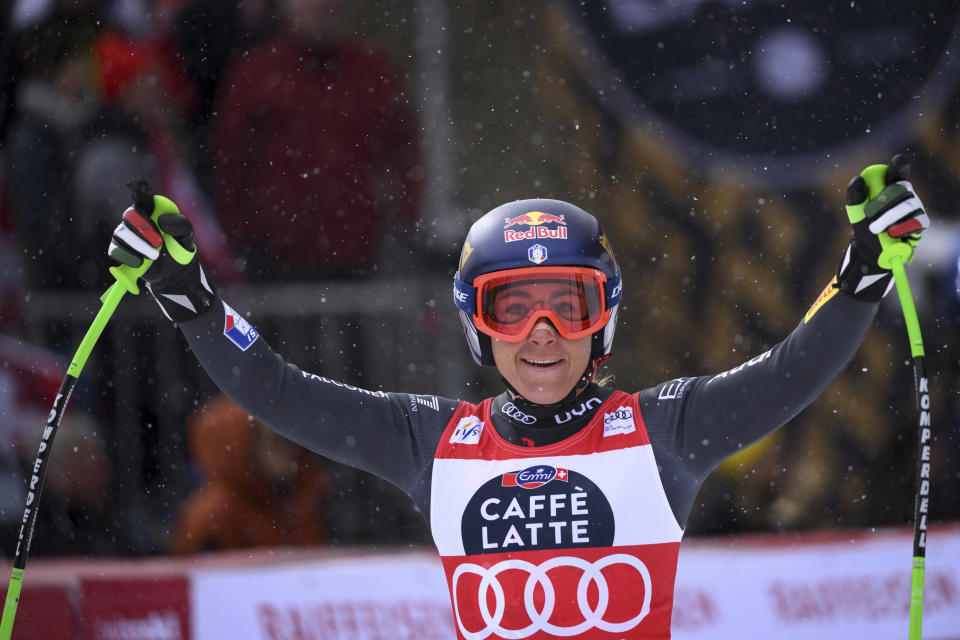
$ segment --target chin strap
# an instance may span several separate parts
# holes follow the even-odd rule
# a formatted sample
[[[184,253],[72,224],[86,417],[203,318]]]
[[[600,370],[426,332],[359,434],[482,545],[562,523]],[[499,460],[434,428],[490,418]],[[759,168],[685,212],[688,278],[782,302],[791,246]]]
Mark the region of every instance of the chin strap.
[[[522,396],[505,377],[501,375],[500,379],[511,395],[513,399],[522,398]]]
[[[586,384],[592,381],[599,366],[608,360],[614,355],[610,352],[590,362],[592,366],[588,366],[588,373],[583,374],[586,378]],[[584,380],[581,377],[581,382]]]

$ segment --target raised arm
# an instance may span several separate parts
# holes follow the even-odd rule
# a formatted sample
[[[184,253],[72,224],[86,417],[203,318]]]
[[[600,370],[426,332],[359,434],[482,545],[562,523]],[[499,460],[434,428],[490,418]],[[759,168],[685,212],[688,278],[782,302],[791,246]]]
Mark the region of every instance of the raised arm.
[[[196,355],[215,383],[239,406],[282,435],[326,457],[377,474],[405,490],[424,508],[425,484],[439,436],[457,406],[456,401],[432,398],[421,404],[415,396],[362,389],[299,370],[275,353],[252,325],[220,298],[196,257],[193,228],[184,216],[160,216],[157,229],[145,214],[146,201],[128,209],[114,233],[109,252],[115,260],[136,267],[146,258],[156,260],[142,278],[167,317],[178,323]]]
[[[785,424],[818,397],[848,365],[860,347],[882,299],[893,285],[891,273],[876,262],[881,252],[878,234],[885,233],[913,248],[930,221],[906,177],[908,166],[898,155],[887,172],[888,187],[870,202],[860,175],[847,186],[847,212],[853,227],[851,242],[841,260],[835,276],[789,336],[768,351],[717,375],[673,380],[640,393],[641,406],[663,470],[661,476],[677,517],[683,523],[700,483],[722,461]]]
[[[691,476],[702,480],[725,459],[767,435],[790,420],[817,398],[848,365],[858,350],[874,318],[878,305],[842,295],[834,295],[811,315],[807,316],[786,338],[769,350],[727,371],[711,376],[674,380],[644,392],[641,398],[650,411],[666,411],[671,419],[656,423],[664,426],[664,431],[658,434],[665,448],[684,460],[684,465]]]
[[[457,406],[457,402],[441,398],[419,402],[411,395],[363,389],[304,371],[282,359],[242,316],[217,297],[210,312],[180,324],[180,328],[201,364],[219,388],[239,406],[275,431],[311,450],[339,462],[374,473],[390,481],[411,495],[429,469],[441,432]]]

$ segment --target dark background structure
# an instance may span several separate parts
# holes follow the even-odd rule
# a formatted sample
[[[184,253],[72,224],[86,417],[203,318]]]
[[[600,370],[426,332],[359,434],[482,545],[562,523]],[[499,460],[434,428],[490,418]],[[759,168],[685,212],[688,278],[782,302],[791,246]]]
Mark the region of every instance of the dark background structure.
[[[960,295],[958,288],[960,163],[959,2],[769,3],[544,0],[520,3],[425,0],[319,3],[339,17],[345,38],[387,60],[415,134],[417,204],[371,238],[363,272],[286,278],[283,252],[268,256],[277,266],[252,274],[252,247],[237,242],[230,211],[220,207],[212,140],[226,63],[280,30],[282,0],[237,3],[239,15],[205,0],[121,2],[58,0],[49,14],[34,17],[15,1],[4,21],[0,234],[0,421],[5,441],[1,548],[10,553],[21,508],[22,464],[36,448],[50,392],[97,307],[106,268],[103,252],[119,209],[85,238],[76,233],[74,147],[30,173],[44,188],[25,198],[19,174],[40,155],[29,132],[24,86],[64,63],[98,64],[92,48],[101,31],[112,28],[137,46],[165,33],[170,59],[190,88],[173,124],[179,163],[190,173],[220,228],[221,284],[226,296],[279,352],[302,369],[367,388],[480,399],[499,390],[498,377],[470,362],[449,292],[461,241],[472,219],[502,202],[524,197],[553,197],[577,203],[599,217],[615,247],[626,285],[613,358],[607,366],[618,388],[631,391],[671,378],[720,372],[761,353],[791,331],[832,276],[850,234],[842,204],[845,183],[863,167],[904,151],[913,157],[913,181],[934,222],[908,271],[920,309],[934,402],[933,520],[960,519]],[[906,525],[912,517],[915,460],[913,387],[905,331],[896,301],[890,298],[852,365],[817,402],[781,430],[723,465],[706,483],[690,515],[688,535]],[[37,553],[151,554],[168,552],[181,505],[205,481],[186,446],[189,417],[217,393],[178,334],[147,298],[125,300],[83,374],[73,410],[104,449],[85,456],[110,474],[93,496],[44,494],[50,510],[35,542]],[[327,488],[317,499],[329,542],[337,544],[428,544],[426,525],[401,492],[370,475],[327,462]],[[99,103],[104,84],[95,82],[77,105]],[[57,263],[72,281],[39,273],[36,265]],[[140,157],[150,167],[156,147],[142,140]],[[244,9],[260,10],[259,19],[243,24]],[[175,103],[169,85],[151,87]],[[51,225],[63,232],[57,239],[42,235]],[[119,184],[133,176],[106,176]]]

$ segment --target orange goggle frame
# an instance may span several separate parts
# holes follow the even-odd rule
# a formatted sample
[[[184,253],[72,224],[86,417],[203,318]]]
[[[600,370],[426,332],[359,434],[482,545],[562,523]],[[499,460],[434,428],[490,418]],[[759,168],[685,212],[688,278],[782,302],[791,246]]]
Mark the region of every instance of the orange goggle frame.
[[[473,283],[476,288],[476,309],[473,315],[474,324],[477,329],[493,338],[508,342],[520,342],[526,338],[541,318],[547,318],[564,338],[574,340],[591,335],[607,324],[611,313],[605,302],[606,275],[597,269],[578,267],[528,267],[492,272],[478,276]]]

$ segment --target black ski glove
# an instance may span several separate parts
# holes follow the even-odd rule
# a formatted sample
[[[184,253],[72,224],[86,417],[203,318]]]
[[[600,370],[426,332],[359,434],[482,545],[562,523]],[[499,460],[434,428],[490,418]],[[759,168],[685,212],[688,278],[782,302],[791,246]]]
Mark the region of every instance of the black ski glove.
[[[153,194],[146,181],[139,179],[128,184],[134,199],[134,205],[126,210],[113,234],[108,250],[109,257],[118,262],[135,268],[141,266],[146,258],[155,262],[140,277],[167,317],[175,322],[183,322],[197,317],[211,308],[217,292],[208,280],[196,255],[194,228],[187,218],[180,214],[175,204],[165,197]],[[160,211],[155,223],[150,217],[156,211]]]
[[[875,165],[867,168],[849,183],[846,193],[846,209],[852,228],[851,241],[837,270],[837,288],[858,299],[873,302],[880,301],[893,286],[893,276],[880,254],[894,249],[907,263],[913,259],[913,250],[920,241],[923,231],[929,227],[930,220],[908,179],[910,162],[904,155],[897,154],[888,165]],[[870,197],[872,184],[875,196]]]

